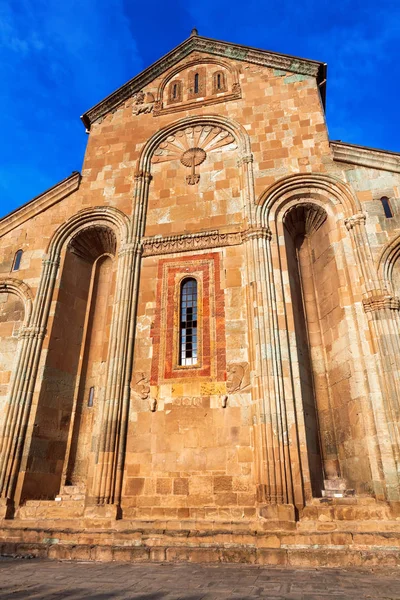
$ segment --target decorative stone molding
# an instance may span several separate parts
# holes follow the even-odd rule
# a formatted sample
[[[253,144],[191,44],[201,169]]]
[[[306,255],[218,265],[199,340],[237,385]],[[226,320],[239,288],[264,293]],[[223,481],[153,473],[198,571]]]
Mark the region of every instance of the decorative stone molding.
[[[363,300],[363,306],[366,313],[379,311],[387,309],[392,310],[400,311],[400,298],[394,296],[383,295],[379,296],[373,296],[369,298]]]
[[[326,76],[326,63],[284,55],[197,36],[192,36],[170,52],[85,113],[81,118],[86,128],[90,131],[91,124],[134,95],[192,53],[196,51],[228,59],[233,59],[249,63],[317,78],[318,83],[323,87]]]
[[[183,252],[227,246],[239,245],[242,241],[242,236],[241,232],[226,233],[222,233],[216,230],[206,232],[191,234],[185,234],[165,237],[157,236],[143,239],[143,256],[159,255],[179,252]]]
[[[378,150],[376,149],[333,141],[329,143],[333,153],[334,160],[351,164],[377,169],[400,173],[400,153]]]
[[[354,215],[346,219],[345,218],[345,223],[346,227],[349,231],[355,227],[355,226],[365,224],[366,220],[366,214],[364,213],[358,213]]]
[[[228,364],[227,369],[227,390],[230,395],[236,392],[249,390],[250,386],[250,377],[249,364],[246,362],[242,362],[240,363],[232,363]]]
[[[293,199],[299,200],[303,197],[306,202],[314,198],[319,199],[320,202],[332,205],[341,205],[346,216],[353,217],[356,213],[361,212],[361,206],[359,201],[352,191],[349,185],[338,179],[325,174],[311,173],[289,175],[274,183],[260,195],[256,202],[257,206],[257,219],[259,223],[267,225],[274,219],[276,214],[285,209],[285,205]]]

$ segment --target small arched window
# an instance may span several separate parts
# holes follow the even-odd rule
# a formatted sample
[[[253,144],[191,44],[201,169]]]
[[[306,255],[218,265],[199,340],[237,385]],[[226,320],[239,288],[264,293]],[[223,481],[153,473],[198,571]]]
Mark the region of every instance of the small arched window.
[[[197,308],[198,304],[197,289],[197,281],[193,278],[186,278],[181,282],[180,297],[180,316],[179,339],[179,365],[184,366],[195,365],[197,362]]]
[[[390,202],[388,197],[385,196],[381,198],[381,202],[383,207],[386,218],[392,218],[393,216],[393,212],[391,207]]]
[[[15,255],[14,258],[13,264],[12,271],[17,271],[20,269],[20,265],[22,257],[23,252],[22,250],[18,250]]]
[[[168,99],[170,103],[178,102],[182,101],[182,82],[178,80],[172,82],[171,83],[169,87],[169,92]]]
[[[213,74],[213,93],[215,94],[224,91],[226,91],[226,82],[225,75],[222,71],[218,71]]]
[[[197,72],[194,77],[194,93],[197,94],[199,93],[199,75]]]

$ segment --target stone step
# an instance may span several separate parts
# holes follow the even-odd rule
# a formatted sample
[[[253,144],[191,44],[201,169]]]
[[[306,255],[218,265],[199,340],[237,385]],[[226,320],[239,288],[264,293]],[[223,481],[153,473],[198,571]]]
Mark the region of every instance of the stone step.
[[[61,486],[59,494],[57,498],[77,500],[84,500],[86,493],[85,484],[78,484],[76,485],[67,485]]]
[[[249,531],[240,533],[228,529],[212,531],[196,530],[185,531],[130,528],[121,522],[118,529],[102,529],[95,526],[68,528],[62,522],[55,526],[40,528],[37,524],[27,527],[25,522],[4,522],[0,526],[0,554],[30,555],[59,559],[110,561],[142,561],[239,562],[257,564],[304,566],[373,566],[377,565],[400,566],[400,532],[387,532],[377,531],[365,533],[355,532],[291,532],[285,531],[263,532]]]
[[[84,500],[60,500],[59,501],[53,500],[34,500],[28,501],[18,509],[16,516],[21,519],[53,519],[51,518],[60,519],[73,518],[83,516],[84,510]]]

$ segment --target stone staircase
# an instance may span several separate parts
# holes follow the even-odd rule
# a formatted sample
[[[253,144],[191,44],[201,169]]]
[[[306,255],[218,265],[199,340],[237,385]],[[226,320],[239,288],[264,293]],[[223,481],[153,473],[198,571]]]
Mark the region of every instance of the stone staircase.
[[[18,519],[24,519],[28,520],[37,519],[61,519],[78,518],[83,517],[85,502],[85,485],[77,484],[79,485],[67,485],[61,486],[59,494],[54,500],[29,500],[17,510],[15,517]]]
[[[60,500],[50,502],[32,501],[20,510],[24,512],[12,520],[0,520],[0,554],[7,555],[19,554],[61,559],[107,561],[236,562],[271,565],[314,566],[400,566],[400,518],[392,514],[389,506],[372,498],[329,498],[315,499],[300,512],[298,521],[274,522],[264,518],[233,520],[171,519],[128,519],[90,518],[83,516],[84,490],[68,487],[60,491]]]

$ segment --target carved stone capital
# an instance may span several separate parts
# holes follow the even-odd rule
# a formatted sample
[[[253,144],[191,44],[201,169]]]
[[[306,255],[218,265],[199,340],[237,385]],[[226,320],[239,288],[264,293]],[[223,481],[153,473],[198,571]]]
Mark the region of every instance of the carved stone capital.
[[[272,232],[269,228],[263,227],[251,227],[242,234],[243,241],[246,241],[252,239],[264,239],[268,241],[272,240]]]
[[[150,172],[142,170],[137,170],[134,176],[135,180],[139,180],[142,179],[147,182],[150,182],[152,178],[152,176]]]
[[[139,242],[135,242],[133,243],[129,243],[122,245],[118,253],[118,256],[121,257],[125,255],[132,254],[142,255],[143,251],[143,247],[141,243]]]
[[[400,298],[393,296],[385,295],[381,295],[375,295],[363,300],[364,309],[366,313],[375,312],[387,309],[400,311]]]
[[[237,163],[238,166],[242,166],[244,164],[248,164],[253,162],[253,155],[251,154],[247,155],[243,155],[238,158]]]
[[[366,220],[366,214],[364,213],[358,213],[354,215],[353,215],[345,220],[345,223],[346,227],[349,231],[355,227],[356,226],[361,224],[365,224]]]
[[[60,256],[52,257],[46,256],[42,259],[42,263],[44,267],[45,265],[58,267],[60,263]]]
[[[22,338],[29,338],[44,339],[44,338],[46,334],[46,328],[44,327],[32,326],[25,326],[20,329],[19,333],[19,337]]]

